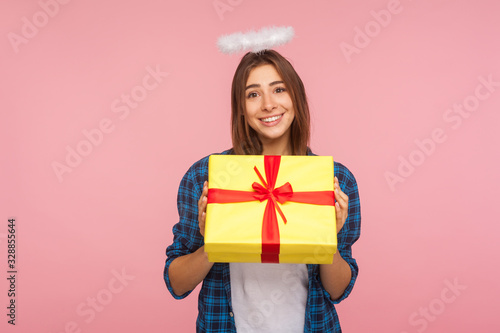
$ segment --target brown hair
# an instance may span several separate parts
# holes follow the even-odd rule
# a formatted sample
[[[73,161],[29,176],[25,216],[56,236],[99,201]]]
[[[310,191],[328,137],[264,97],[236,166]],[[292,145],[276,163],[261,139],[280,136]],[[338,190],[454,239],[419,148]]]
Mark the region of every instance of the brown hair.
[[[232,113],[231,117],[233,150],[235,154],[242,155],[257,155],[262,154],[263,149],[262,144],[257,134],[248,124],[245,118],[245,88],[250,72],[257,67],[268,64],[273,65],[283,80],[292,100],[295,112],[295,116],[291,126],[290,138],[292,155],[307,155],[310,131],[310,120],[309,109],[303,83],[290,62],[277,52],[273,50],[266,50],[257,53],[249,52],[243,57],[234,75],[232,83],[231,103]]]

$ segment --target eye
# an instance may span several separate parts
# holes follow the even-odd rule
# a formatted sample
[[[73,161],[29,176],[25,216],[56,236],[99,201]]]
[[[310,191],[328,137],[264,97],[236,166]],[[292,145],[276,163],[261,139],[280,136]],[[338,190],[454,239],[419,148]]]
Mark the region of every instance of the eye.
[[[275,93],[279,93],[286,92],[286,89],[283,87],[277,87],[275,91]]]
[[[258,97],[258,94],[256,92],[252,92],[248,94],[247,97],[247,98],[251,99],[249,98],[253,98]]]

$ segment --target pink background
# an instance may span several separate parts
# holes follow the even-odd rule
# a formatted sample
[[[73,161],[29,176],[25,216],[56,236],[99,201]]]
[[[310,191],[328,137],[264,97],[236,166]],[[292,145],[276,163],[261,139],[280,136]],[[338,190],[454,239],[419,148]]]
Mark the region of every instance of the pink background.
[[[179,180],[190,165],[203,156],[230,148],[230,82],[241,55],[221,55],[214,46],[218,35],[270,25],[292,25],[297,38],[277,50],[290,59],[306,85],[313,118],[312,148],[317,154],[330,155],[350,168],[358,180],[362,206],[362,237],[353,249],[361,270],[353,294],[337,307],[344,332],[498,332],[499,270],[498,266],[499,162],[500,87],[482,87],[478,76],[500,82],[500,1],[401,0],[400,4],[390,0],[352,1],[266,1],[218,0],[229,8],[219,16],[212,1],[74,1],[47,8],[51,15],[43,14],[39,1],[1,1],[0,8],[1,87],[1,208],[0,243],[1,253],[0,306],[1,330],[24,332],[193,332],[195,327],[197,293],[182,301],[175,301],[168,293],[162,277],[166,246],[172,241],[171,227],[177,222],[176,197]],[[7,324],[6,235],[8,217],[17,218],[18,253],[17,310],[16,328]],[[78,144],[88,155],[58,179],[52,163],[66,164],[67,147],[77,150]],[[113,129],[88,148],[82,131],[96,129],[104,118]],[[143,100],[125,116],[121,96],[132,91]],[[149,68],[170,73],[158,83],[148,79],[150,91],[140,88]],[[447,110],[465,102],[473,111],[462,116]],[[23,27],[36,20],[38,32],[24,28],[27,38],[17,46],[10,39],[23,38]],[[390,19],[380,14],[384,27],[374,19],[378,12],[393,9]],[[418,164],[412,171],[399,166],[402,158]],[[391,186],[386,178],[388,172],[396,176],[400,167],[399,181]],[[428,144],[434,130],[441,131],[440,143]],[[103,304],[95,311],[86,303],[94,297]],[[420,152],[415,140],[427,142],[427,156]],[[129,279],[122,283],[113,276],[123,270]],[[341,48],[349,44],[356,52],[345,55]],[[462,289],[449,289],[454,282]]]

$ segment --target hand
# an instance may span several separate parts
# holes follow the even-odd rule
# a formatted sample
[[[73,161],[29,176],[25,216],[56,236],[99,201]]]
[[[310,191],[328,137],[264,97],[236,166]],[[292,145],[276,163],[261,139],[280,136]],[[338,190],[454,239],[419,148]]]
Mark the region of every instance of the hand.
[[[208,186],[207,181],[205,181],[203,186],[203,190],[200,198],[198,202],[198,216],[200,233],[204,238],[205,230],[205,226],[206,212],[207,202]]]
[[[339,182],[336,176],[334,181],[335,197],[336,201],[335,206],[336,220],[337,234],[341,230],[347,218],[348,214],[348,203],[349,199],[347,195],[340,189]]]

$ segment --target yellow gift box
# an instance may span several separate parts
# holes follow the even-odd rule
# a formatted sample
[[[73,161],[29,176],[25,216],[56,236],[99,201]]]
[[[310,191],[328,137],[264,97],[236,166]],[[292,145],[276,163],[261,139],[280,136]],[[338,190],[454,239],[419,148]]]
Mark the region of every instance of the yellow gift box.
[[[208,202],[206,213],[205,240],[205,248],[210,262],[241,262],[304,263],[323,264],[332,263],[337,246],[334,192],[333,157],[324,156],[210,155],[209,159]]]

